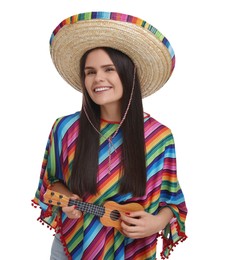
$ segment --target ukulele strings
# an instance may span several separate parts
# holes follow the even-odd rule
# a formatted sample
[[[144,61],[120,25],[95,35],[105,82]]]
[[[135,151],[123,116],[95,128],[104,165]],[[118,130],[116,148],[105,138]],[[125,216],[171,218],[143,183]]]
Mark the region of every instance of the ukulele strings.
[[[94,208],[97,207],[103,207],[105,215],[109,216],[113,218],[118,218],[118,213],[116,212],[123,212],[116,209],[112,209],[112,210],[109,209],[104,206],[100,205],[97,205],[81,201],[77,200],[70,199],[66,197],[62,197],[64,198],[60,198],[54,199],[56,198],[50,198],[51,201],[56,203],[59,202],[66,206],[68,206],[69,201],[71,201],[75,204],[72,205],[78,204],[82,204],[83,207],[83,204],[86,208],[83,210],[80,211],[88,212],[87,207],[89,207],[89,206]],[[97,213],[101,213],[100,208],[99,210],[98,208]],[[63,207],[62,206],[62,205],[56,205],[57,206]],[[93,213],[90,214],[96,215],[95,212]]]

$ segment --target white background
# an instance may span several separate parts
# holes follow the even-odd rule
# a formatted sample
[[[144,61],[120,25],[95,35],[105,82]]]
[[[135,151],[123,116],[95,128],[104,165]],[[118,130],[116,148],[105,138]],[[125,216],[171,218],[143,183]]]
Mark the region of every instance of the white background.
[[[175,138],[178,164],[178,176],[185,195],[189,212],[187,220],[187,240],[175,249],[171,256],[171,260],[217,260],[225,257],[225,217],[223,213],[225,205],[224,183],[225,167],[225,110],[225,77],[226,73],[225,28],[226,23],[224,1],[192,0],[188,1],[164,0],[147,1],[123,0],[45,0],[34,1],[1,1],[0,12],[0,74],[0,110],[1,116],[0,135],[1,213],[1,227],[0,231],[1,241],[0,259],[48,260],[53,233],[36,221],[40,210],[32,208],[30,202],[37,188],[42,159],[50,128],[56,118],[80,110],[81,96],[62,80],[54,68],[49,53],[49,38],[54,28],[64,19],[74,14],[86,11],[113,11],[126,13],[142,18],[157,28],[169,39],[176,53],[176,68],[171,78],[164,88],[152,96],[144,100],[144,110],[161,122],[171,128]]]

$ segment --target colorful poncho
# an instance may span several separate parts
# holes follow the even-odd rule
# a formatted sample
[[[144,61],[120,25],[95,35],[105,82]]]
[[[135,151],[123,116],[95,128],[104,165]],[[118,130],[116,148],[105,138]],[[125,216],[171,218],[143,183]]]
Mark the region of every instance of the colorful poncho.
[[[48,187],[55,182],[60,181],[68,185],[71,172],[78,134],[80,112],[57,119],[54,124],[50,133],[45,153],[38,187],[33,202],[41,207],[41,214],[39,220],[44,222],[61,234],[61,240],[64,246],[69,259],[75,260],[83,259],[88,260],[92,259],[119,260],[127,259],[140,260],[147,259],[152,260],[156,260],[156,248],[158,235],[161,235],[163,239],[163,249],[161,253],[162,260],[168,257],[173,246],[186,239],[185,230],[185,220],[187,212],[183,194],[178,181],[176,173],[176,162],[174,141],[170,129],[156,121],[147,114],[144,118],[144,124],[146,151],[146,163],[147,175],[146,194],[142,197],[133,198],[132,194],[119,194],[119,183],[122,166],[121,164],[122,134],[121,129],[112,140],[114,149],[112,149],[111,160],[111,173],[108,175],[108,166],[109,146],[107,138],[111,136],[117,128],[119,124],[101,120],[101,132],[105,137],[100,138],[99,165],[99,170],[97,178],[98,190],[98,194],[84,197],[83,201],[96,204],[101,205],[108,200],[120,203],[138,202],[144,207],[145,211],[155,215],[162,207],[166,206],[170,207],[174,214],[174,218],[166,227],[161,234],[155,234],[149,237],[138,239],[131,239],[124,236],[114,228],[103,226],[98,217],[85,212],[82,217],[78,219],[70,219],[63,213],[59,207],[46,205],[43,201],[43,195]]]

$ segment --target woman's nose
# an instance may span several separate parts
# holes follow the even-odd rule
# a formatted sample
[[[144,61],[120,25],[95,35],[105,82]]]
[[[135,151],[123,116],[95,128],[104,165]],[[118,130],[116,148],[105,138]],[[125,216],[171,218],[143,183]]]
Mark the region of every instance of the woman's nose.
[[[97,71],[95,76],[95,80],[96,82],[103,81],[104,80],[104,76],[102,71]]]

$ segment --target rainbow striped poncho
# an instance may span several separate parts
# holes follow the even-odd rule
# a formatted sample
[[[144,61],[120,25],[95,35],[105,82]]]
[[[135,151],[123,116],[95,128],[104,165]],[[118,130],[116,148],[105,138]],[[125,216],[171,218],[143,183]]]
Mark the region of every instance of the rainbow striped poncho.
[[[146,211],[152,214],[157,214],[161,207],[168,206],[174,212],[174,217],[161,234],[155,234],[149,237],[138,239],[131,239],[124,236],[114,228],[103,226],[98,217],[85,213],[78,219],[68,219],[59,207],[46,205],[43,201],[43,195],[48,187],[55,182],[61,181],[68,185],[71,172],[78,134],[80,112],[60,118],[56,120],[51,130],[45,151],[39,183],[33,202],[41,207],[41,214],[39,220],[46,223],[51,227],[61,234],[61,241],[65,247],[65,251],[69,259],[75,260],[80,259],[90,260],[94,259],[107,260],[120,260],[127,259],[140,260],[147,259],[152,260],[156,259],[156,254],[157,238],[162,235],[163,241],[163,249],[161,253],[161,259],[167,259],[173,246],[186,239],[185,230],[185,220],[187,212],[186,206],[183,194],[178,181],[176,171],[176,162],[174,141],[170,129],[158,122],[147,114],[144,118],[144,124],[146,151],[146,159],[147,175],[146,194],[142,197],[132,197],[131,193],[122,195],[118,194],[121,166],[122,133],[119,131],[112,141],[114,146],[111,156],[111,174],[108,174],[108,142],[104,137],[100,138],[99,166],[99,170],[97,178],[98,190],[98,194],[84,197],[83,201],[100,205],[109,200],[121,203],[138,202],[144,207]],[[101,132],[107,138],[113,134],[119,124],[101,120]]]

